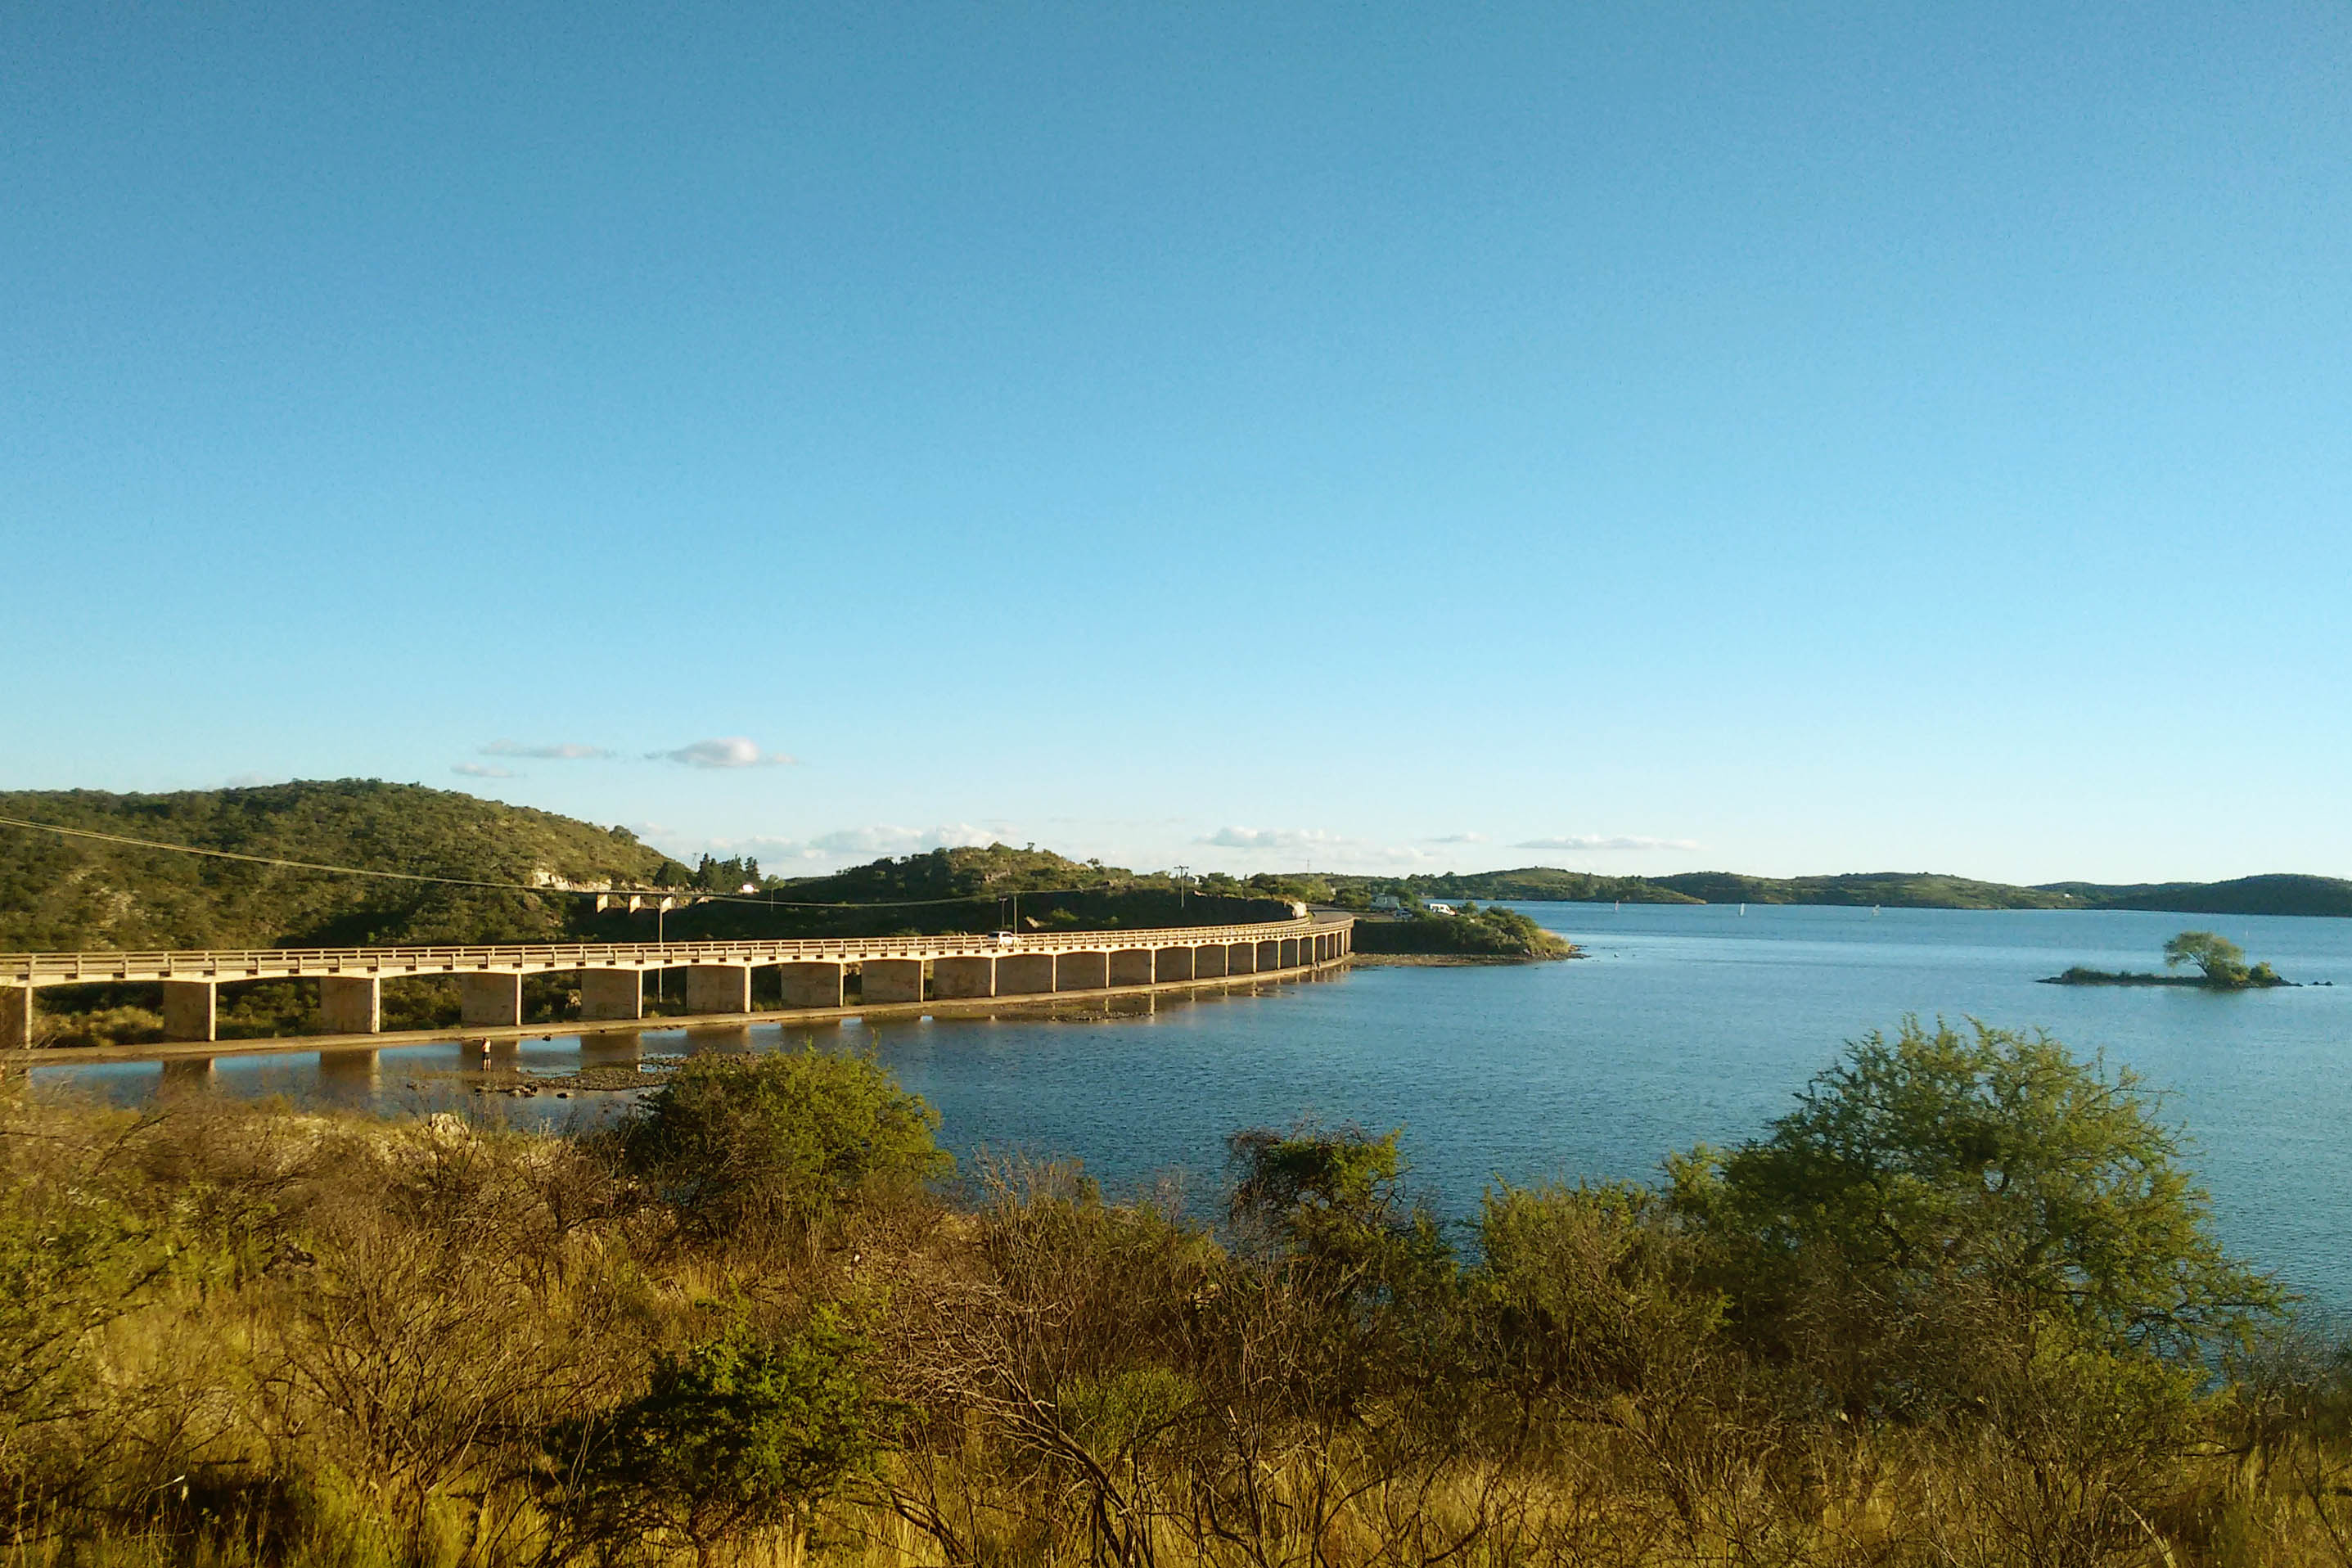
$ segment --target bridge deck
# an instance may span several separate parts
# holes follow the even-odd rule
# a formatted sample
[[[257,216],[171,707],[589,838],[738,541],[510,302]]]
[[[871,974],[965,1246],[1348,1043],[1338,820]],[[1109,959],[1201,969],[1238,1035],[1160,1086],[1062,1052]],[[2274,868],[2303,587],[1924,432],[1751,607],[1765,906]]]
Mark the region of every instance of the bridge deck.
[[[1351,921],[1312,918],[1241,925],[1013,934],[961,933],[946,935],[731,942],[357,947],[352,948],[63,952],[0,954],[0,986],[181,980],[230,981],[329,976],[396,977],[475,973],[524,974],[583,970],[640,970],[702,965],[768,965],[802,963],[856,963],[866,959],[929,960],[941,958],[1105,952],[1277,940],[1328,931]]]

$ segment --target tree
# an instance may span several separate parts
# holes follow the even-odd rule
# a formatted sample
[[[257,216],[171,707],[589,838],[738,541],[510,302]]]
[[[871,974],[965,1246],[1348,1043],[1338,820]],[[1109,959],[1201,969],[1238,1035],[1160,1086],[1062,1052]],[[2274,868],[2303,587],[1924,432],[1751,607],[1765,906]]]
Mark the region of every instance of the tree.
[[[2196,1366],[2214,1345],[2242,1339],[2282,1301],[2275,1283],[2226,1257],[2210,1233],[2208,1196],[2176,1163],[2179,1143],[2133,1073],[2078,1059],[2044,1033],[2024,1035],[1972,1024],[1969,1034],[1906,1019],[1893,1041],[1875,1032],[1851,1045],[1843,1061],[1817,1077],[1767,1137],[1726,1152],[1700,1149],[1670,1162],[1674,1202],[1685,1221],[1717,1248],[1717,1267],[1741,1330],[1772,1354],[1809,1342],[1843,1362],[1822,1374],[1851,1410],[1934,1399],[1965,1384],[1987,1338],[2061,1325],[2070,1342],[2095,1353]]]
[[[1285,1132],[1258,1127],[1227,1139],[1229,1164],[1234,1178],[1227,1210],[1234,1235],[1265,1282],[1289,1302],[1286,1330],[1297,1335],[1285,1353],[1297,1398],[1327,1419],[1343,1417],[1384,1386],[1432,1379],[1450,1360],[1440,1348],[1454,1328],[1457,1275],[1452,1250],[1434,1215],[1408,1196],[1397,1131],[1377,1139],[1351,1125],[1330,1131],[1304,1121]]]
[[[2195,963],[2210,983],[2223,985],[2243,984],[2251,973],[2242,949],[2225,938],[2210,931],[2189,931],[2179,933],[2166,942],[2164,952],[2167,967],[2177,967],[2185,963]]]

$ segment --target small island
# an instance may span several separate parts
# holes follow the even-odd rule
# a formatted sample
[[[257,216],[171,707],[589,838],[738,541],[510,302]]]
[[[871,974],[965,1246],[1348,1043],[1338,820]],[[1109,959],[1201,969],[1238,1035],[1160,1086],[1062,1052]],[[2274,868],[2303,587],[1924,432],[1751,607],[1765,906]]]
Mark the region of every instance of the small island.
[[[2193,964],[2198,973],[2188,974],[2101,971],[2074,965],[2059,975],[2045,978],[2040,983],[2074,985],[2183,986],[2213,990],[2238,990],[2290,986],[2296,984],[2277,974],[2267,961],[2248,965],[2242,949],[2227,939],[2209,931],[2187,931],[2167,942],[2163,954],[2168,970]]]
[[[1359,916],[1354,931],[1352,957],[1358,964],[1449,965],[1521,963],[1579,957],[1579,949],[1517,910],[1467,902],[1451,910],[1444,905],[1422,905],[1418,900],[1401,907],[1398,919]]]

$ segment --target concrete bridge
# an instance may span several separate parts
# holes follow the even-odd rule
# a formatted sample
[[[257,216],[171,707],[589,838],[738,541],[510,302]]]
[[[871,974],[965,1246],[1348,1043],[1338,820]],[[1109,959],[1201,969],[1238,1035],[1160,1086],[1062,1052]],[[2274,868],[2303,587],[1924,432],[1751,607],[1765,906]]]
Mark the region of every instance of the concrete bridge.
[[[32,1042],[36,991],[45,985],[159,983],[166,1036],[176,1041],[215,1040],[219,988],[224,983],[314,978],[320,986],[321,1022],[338,1036],[382,1032],[382,983],[394,978],[455,976],[459,984],[462,1028],[520,1026],[524,975],[578,973],[581,1023],[625,1023],[642,1019],[645,973],[684,969],[687,1012],[701,1016],[750,1013],[754,969],[777,968],[785,1008],[840,1009],[854,975],[863,1005],[1036,996],[1307,971],[1344,959],[1351,950],[1352,918],[1324,916],[1249,925],[1148,930],[777,941],[0,954],[0,1050],[23,1049]]]

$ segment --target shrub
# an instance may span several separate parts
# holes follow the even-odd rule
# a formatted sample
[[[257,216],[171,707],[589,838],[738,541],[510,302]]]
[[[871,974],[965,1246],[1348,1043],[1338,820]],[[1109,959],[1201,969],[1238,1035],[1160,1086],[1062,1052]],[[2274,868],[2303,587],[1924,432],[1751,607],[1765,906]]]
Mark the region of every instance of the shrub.
[[[659,1359],[647,1393],[605,1415],[557,1427],[549,1445],[558,1478],[550,1489],[551,1508],[572,1539],[607,1559],[634,1545],[685,1544],[703,1564],[723,1545],[761,1528],[805,1529],[816,1509],[848,1479],[870,1469],[885,1440],[889,1409],[871,1394],[860,1366],[866,1344],[829,1305],[788,1338],[768,1338],[740,1316],[681,1354]]]
[[[649,1181],[690,1226],[705,1234],[752,1234],[778,1226],[804,1227],[820,1221],[856,1193],[918,1184],[951,1171],[952,1160],[933,1142],[936,1116],[919,1098],[903,1091],[887,1071],[865,1058],[812,1050],[752,1058],[706,1057],[690,1059],[624,1127],[620,1141],[628,1167]]]

